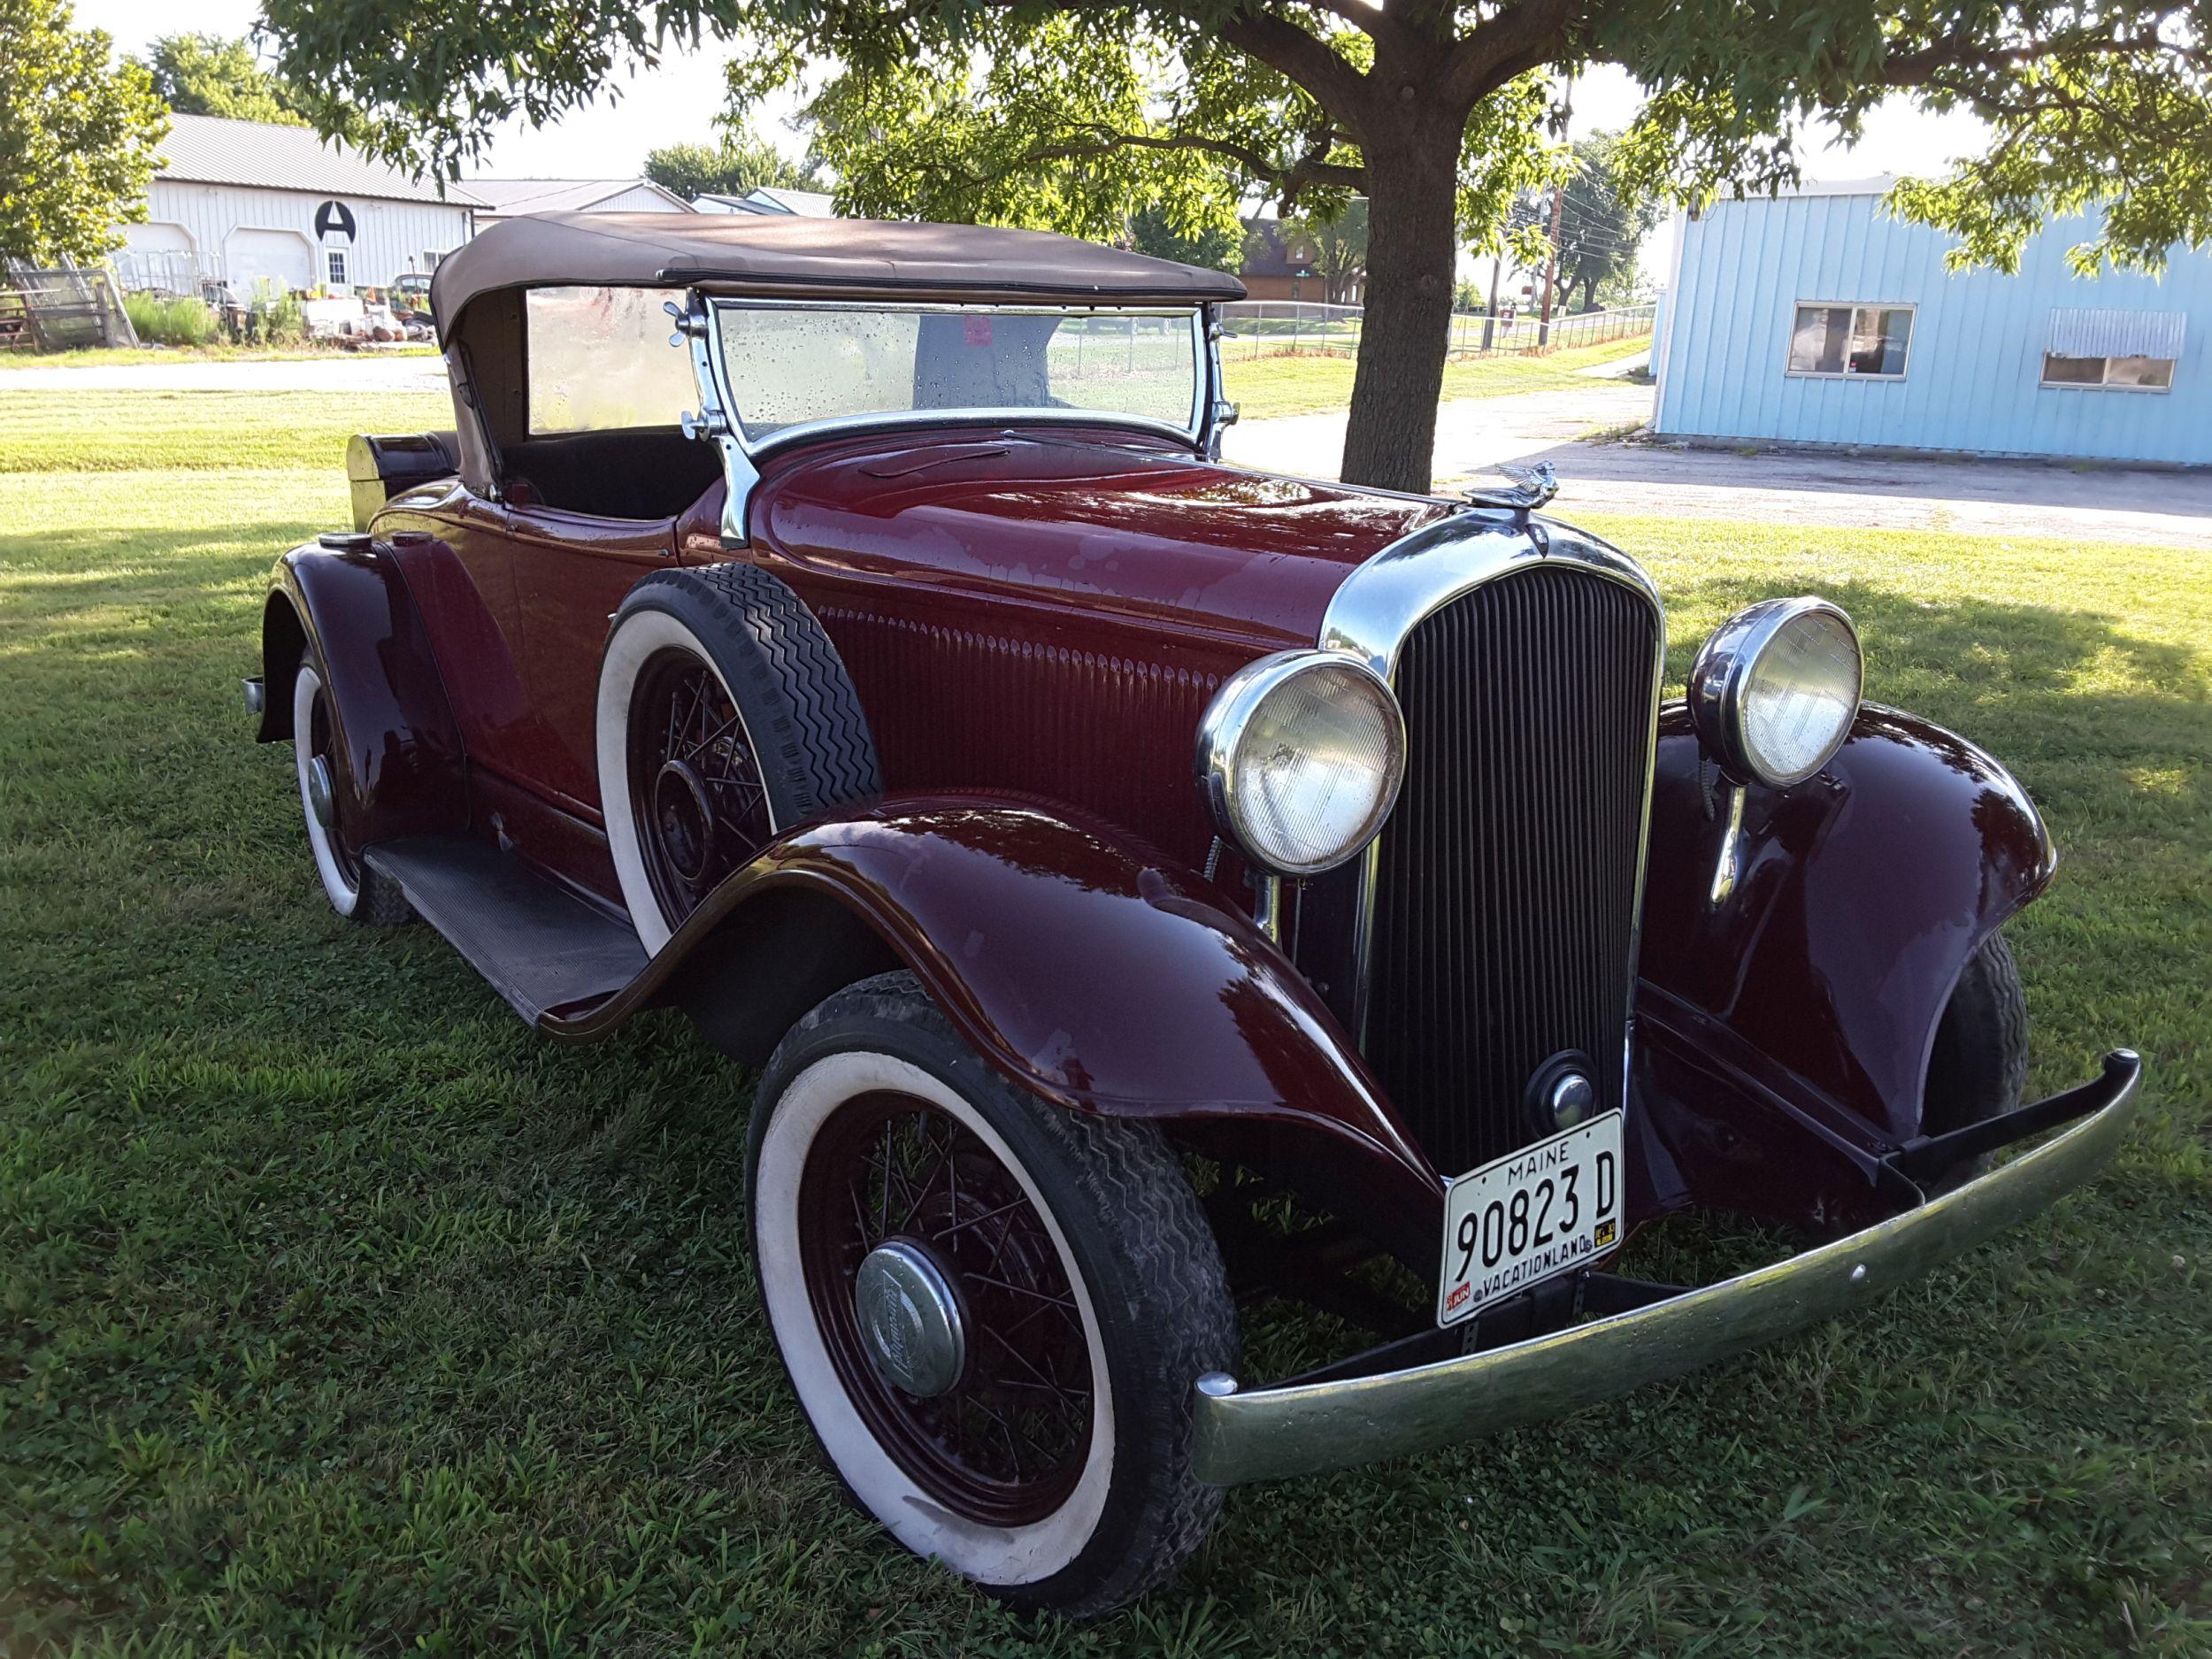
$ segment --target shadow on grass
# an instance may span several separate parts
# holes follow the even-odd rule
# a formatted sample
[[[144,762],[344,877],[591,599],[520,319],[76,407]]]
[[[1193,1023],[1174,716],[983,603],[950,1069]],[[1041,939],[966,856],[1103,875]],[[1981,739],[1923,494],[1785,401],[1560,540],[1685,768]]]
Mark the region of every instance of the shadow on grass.
[[[14,725],[40,759],[12,787],[71,831],[47,863],[10,864],[12,906],[83,923],[80,939],[4,963],[5,995],[70,1003],[61,1041],[6,1059],[0,1402],[13,1410],[0,1629],[194,1644],[485,1650],[599,1640],[642,1651],[748,1629],[768,1652],[834,1651],[854,1630],[900,1628],[921,1646],[1016,1653],[1073,1639],[1012,1623],[881,1542],[818,1467],[757,1311],[741,1213],[742,1131],[750,1085],[665,1012],[584,1052],[536,1040],[424,929],[373,936],[328,918],[298,848],[288,787],[247,743],[213,741],[217,660],[250,654],[255,575],[311,526],[265,521],[213,534],[101,528],[0,537],[12,639],[49,645],[10,664]],[[2134,1396],[2153,1345],[2201,1375],[2188,1311],[2136,1325],[2021,1251],[2042,1298],[2031,1322],[1974,1271],[1852,1329],[1545,1431],[1242,1499],[1186,1585],[1221,1599],[1247,1651],[1414,1649],[1438,1630],[1584,1629],[1649,1551],[1675,1562],[1623,1641],[1661,1649],[1763,1596],[1807,1627],[1837,1607],[1909,1638],[1929,1621],[1845,1578],[1936,1599],[1953,1647],[2056,1651],[2008,1620],[2054,1616],[2100,1630],[2119,1570],[2157,1573],[2162,1471],[2200,1471],[2181,1408],[2143,1427]],[[1876,694],[1955,727],[2102,819],[2132,821],[2146,766],[2182,780],[2145,830],[2200,862],[2212,851],[2202,795],[2207,654],[2141,639],[2112,618],[1989,598],[1934,607],[1876,584],[1826,584],[1865,634]],[[104,607],[191,634],[143,667],[127,755],[59,741],[113,686],[81,613]],[[2116,860],[2082,878],[2128,926],[2180,943],[2189,925]],[[1671,588],[1677,614],[1717,617],[1770,587],[1716,577]],[[1809,1483],[1836,1513],[1802,1566],[1775,1534]],[[2096,1248],[2136,1250],[2182,1223],[2147,1193]],[[1991,1518],[2011,1487],[2037,1492],[2047,1549]],[[2202,1022],[2142,1038],[2206,1065]],[[1294,1369],[1302,1339],[1266,1314],[1269,1363]],[[1098,1652],[1141,1647],[1143,1613],[1100,1628]],[[2184,986],[2202,970],[2178,947],[2149,970]],[[214,925],[195,905],[216,883],[244,895]],[[2111,1512],[2147,1531],[2115,1567]],[[2088,1440],[2120,1474],[2083,1476],[2072,1448]],[[2009,1460],[2007,1482],[1985,1481],[1961,1445]],[[1961,1567],[1957,1540],[2003,1536]]]

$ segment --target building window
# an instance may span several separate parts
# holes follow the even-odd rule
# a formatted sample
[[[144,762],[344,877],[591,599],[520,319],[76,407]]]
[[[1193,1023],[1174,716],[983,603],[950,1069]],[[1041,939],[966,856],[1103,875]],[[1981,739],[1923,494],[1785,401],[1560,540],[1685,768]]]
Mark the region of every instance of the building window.
[[[1793,376],[1901,379],[1905,374],[1915,312],[1910,305],[1801,303],[1796,307],[1787,370]]]
[[[2043,357],[2041,383],[2046,387],[2162,391],[2171,388],[2176,364],[2180,357],[2185,326],[2185,313],[2083,308],[2054,309]]]
[[[2139,356],[2085,357],[2045,354],[2041,384],[2053,387],[2100,387],[2141,390],[2166,390],[2171,388],[2175,362],[2170,358]]]
[[[346,250],[328,248],[326,251],[327,285],[334,289],[348,287],[348,263]]]

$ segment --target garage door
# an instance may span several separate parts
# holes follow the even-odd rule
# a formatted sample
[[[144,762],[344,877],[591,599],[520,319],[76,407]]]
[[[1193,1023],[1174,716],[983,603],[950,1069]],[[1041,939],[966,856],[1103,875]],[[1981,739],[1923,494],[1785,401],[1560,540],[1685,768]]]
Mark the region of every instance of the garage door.
[[[125,227],[126,245],[130,252],[163,253],[176,252],[189,253],[193,251],[193,243],[188,234],[180,224],[150,221]]]
[[[261,229],[241,229],[231,232],[225,243],[227,274],[231,283],[250,293],[265,279],[276,288],[303,291],[314,286],[312,251],[307,238],[296,233]]]

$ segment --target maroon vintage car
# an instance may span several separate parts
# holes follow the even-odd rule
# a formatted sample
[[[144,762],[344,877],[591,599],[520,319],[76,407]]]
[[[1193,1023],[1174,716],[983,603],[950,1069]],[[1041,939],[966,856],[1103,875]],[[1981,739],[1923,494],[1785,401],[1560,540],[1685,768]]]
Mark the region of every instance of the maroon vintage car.
[[[331,903],[360,922],[429,921],[547,1036],[603,1039],[641,1007],[674,1004],[758,1080],[748,1184],[765,1313],[808,1417],[850,1490],[902,1542],[1020,1604],[1096,1611],[1142,1593],[1196,1548],[1229,1485],[1379,1458],[1564,1412],[1840,1312],[2035,1210],[2102,1166],[2130,1115],[2139,1062],[2118,1050],[2093,1082],[2024,1108],[2024,1012],[2001,926],[2052,879],[2053,847],[2019,785],[1969,741],[1862,698],[1859,641],[1841,611],[1810,597],[1753,604],[1705,643],[1683,703],[1663,704],[1661,597],[1628,556],[1537,511],[1549,492],[1533,475],[1456,501],[1387,494],[1222,465],[1218,309],[1234,279],[1033,233],[924,225],[652,216],[530,218],[494,227],[442,265],[434,288],[457,429],[354,442],[355,526],[283,555],[265,607],[259,737],[293,741],[310,844]],[[1632,1231],[1692,1207],[1750,1214],[1809,1239],[1781,1263],[1694,1290],[1610,1271]],[[1238,1299],[1302,1296],[1374,1333],[1367,1349],[1298,1377],[1239,1375]],[[2065,1130],[1992,1169],[1999,1148]]]

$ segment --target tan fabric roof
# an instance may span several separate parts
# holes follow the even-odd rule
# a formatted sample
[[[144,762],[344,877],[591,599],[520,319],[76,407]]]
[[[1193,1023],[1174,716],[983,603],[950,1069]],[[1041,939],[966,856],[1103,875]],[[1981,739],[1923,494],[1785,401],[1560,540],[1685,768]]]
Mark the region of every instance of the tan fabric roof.
[[[465,207],[481,205],[477,197],[463,187],[449,185],[442,195],[434,180],[416,179],[363,152],[325,141],[312,128],[178,113],[160,150],[165,165],[159,177],[178,180],[301,191],[328,196],[437,203]]]
[[[704,287],[718,292],[831,297],[1182,304],[1244,297],[1237,278],[1046,233],[981,227],[752,214],[561,213],[516,218],[491,226],[441,263],[434,277],[433,304],[442,331],[480,295],[501,289],[567,285]]]

